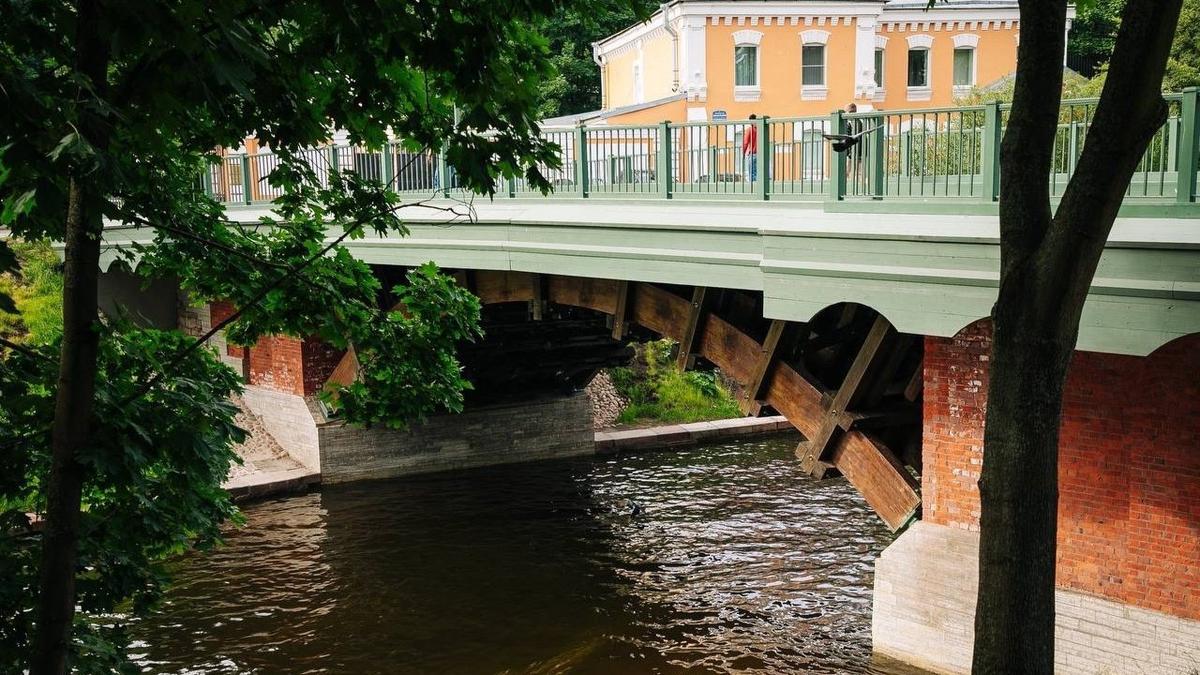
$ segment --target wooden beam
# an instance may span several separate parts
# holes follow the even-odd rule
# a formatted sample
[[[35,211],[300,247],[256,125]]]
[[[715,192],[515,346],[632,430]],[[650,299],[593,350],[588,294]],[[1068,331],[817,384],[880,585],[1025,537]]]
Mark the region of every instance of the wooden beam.
[[[623,340],[628,330],[629,314],[630,282],[626,281],[620,281],[618,286],[615,310],[613,316],[613,329],[612,336],[614,340]]]
[[[764,383],[774,362],[776,350],[787,325],[786,321],[777,319],[772,322],[762,345],[759,357],[750,378],[745,384],[743,398],[739,403],[744,414],[756,416],[763,405],[761,401]]]
[[[920,395],[922,391],[924,381],[923,374],[923,358],[918,362],[914,371],[905,387],[903,395],[905,399],[911,402],[916,400]]]
[[[706,287],[697,286],[694,290],[690,308],[682,336],[679,343],[679,350],[677,358],[677,365],[682,371],[691,368],[694,364],[694,350],[697,335],[704,310],[704,302],[706,294]]]
[[[796,452],[801,462],[801,469],[820,478],[826,468],[822,463],[826,458],[835,433],[845,424],[843,417],[847,411],[865,392],[868,373],[881,354],[881,348],[891,327],[887,320],[880,314],[875,320],[841,385],[827,405],[824,417],[815,434],[799,445]]]
[[[547,298],[544,276],[538,273],[532,273],[532,298],[530,302],[530,314],[533,321],[539,321],[543,320],[546,308],[546,296]]]
[[[889,353],[887,358],[879,369],[877,374],[872,377],[873,382],[868,388],[860,403],[863,407],[876,408],[886,394],[888,389],[896,378],[897,373],[904,362],[915,337],[910,334],[897,334],[894,340],[890,340]]]

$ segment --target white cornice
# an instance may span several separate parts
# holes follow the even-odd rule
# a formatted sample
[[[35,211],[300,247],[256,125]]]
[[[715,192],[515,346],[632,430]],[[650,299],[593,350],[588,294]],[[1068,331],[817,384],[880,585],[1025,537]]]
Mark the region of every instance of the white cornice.
[[[728,1],[676,3],[668,8],[670,21],[673,27],[680,28],[682,23],[697,19],[703,24],[714,18],[728,25],[746,26],[751,27],[777,25],[826,25],[827,19],[832,26],[844,20],[847,26],[856,17],[879,17],[883,4],[856,2],[826,2],[816,3],[773,0],[752,4]],[[664,34],[661,8],[644,23],[637,24],[594,44],[599,56],[614,56],[630,48],[638,40],[656,36],[656,30]]]

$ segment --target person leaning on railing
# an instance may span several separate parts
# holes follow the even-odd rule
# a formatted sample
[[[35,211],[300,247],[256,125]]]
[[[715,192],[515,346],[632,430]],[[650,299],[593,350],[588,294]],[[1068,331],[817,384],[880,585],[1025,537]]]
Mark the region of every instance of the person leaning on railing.
[[[865,150],[865,144],[860,143],[853,146],[849,149],[846,164],[846,183],[848,187],[855,185],[855,179],[865,175],[862,170]],[[850,117],[844,120],[845,134],[853,136],[860,134],[865,128],[866,120],[854,117]],[[853,102],[849,102],[842,111],[849,116],[857,113],[857,105]]]

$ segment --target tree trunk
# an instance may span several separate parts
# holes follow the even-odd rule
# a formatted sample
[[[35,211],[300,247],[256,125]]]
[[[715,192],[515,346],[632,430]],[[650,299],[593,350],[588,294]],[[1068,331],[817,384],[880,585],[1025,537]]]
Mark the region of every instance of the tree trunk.
[[[980,492],[981,500],[979,582],[975,622],[973,673],[1051,673],[1054,669],[1055,587],[1058,492],[1058,443],[1064,387],[1088,290],[1131,177],[1166,112],[1159,89],[1182,0],[1128,0],[1106,82],[1074,174],[1055,213],[1051,218],[1048,179],[1059,112],[1066,1],[1021,0],[1021,40],[1012,112],[1001,150],[1001,270],[999,296],[993,311],[993,337]]]
[[[65,245],[63,308],[63,335],[56,395],[55,417],[51,433],[52,462],[46,486],[47,501],[44,525],[37,623],[30,666],[33,675],[59,675],[66,672],[75,610],[75,578],[84,468],[78,461],[79,450],[87,444],[92,423],[99,337],[95,329],[98,318],[98,285],[102,216],[95,206],[97,195],[91,193],[79,174],[70,179],[64,239]],[[77,17],[77,69],[92,81],[95,96],[106,95],[108,49],[99,29],[100,7],[98,0],[80,0]],[[107,147],[108,130],[94,112],[82,113],[78,130],[102,157]],[[94,110],[94,106],[83,104],[82,110]]]

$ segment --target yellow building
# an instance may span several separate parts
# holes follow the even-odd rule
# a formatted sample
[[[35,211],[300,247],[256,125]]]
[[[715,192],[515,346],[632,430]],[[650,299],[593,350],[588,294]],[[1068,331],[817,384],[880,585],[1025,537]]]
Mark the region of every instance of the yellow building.
[[[859,111],[950,106],[956,97],[1014,72],[1020,28],[1016,0],[951,0],[926,10],[926,0],[769,0],[765,2],[676,0],[662,6],[646,23],[638,24],[593,45],[594,57],[602,72],[603,110],[560,118],[553,122],[625,124],[746,119],[751,113],[780,117],[823,115],[854,102]]]

